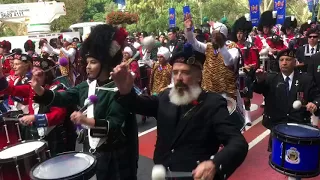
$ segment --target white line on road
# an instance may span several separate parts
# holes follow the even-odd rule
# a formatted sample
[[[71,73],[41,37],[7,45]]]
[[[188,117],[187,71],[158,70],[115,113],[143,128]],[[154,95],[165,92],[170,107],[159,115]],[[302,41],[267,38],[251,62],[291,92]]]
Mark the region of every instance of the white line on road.
[[[149,133],[156,130],[157,128],[157,126],[156,126],[152,128],[142,132],[138,134],[138,137],[140,137]]]
[[[262,133],[249,143],[249,149],[248,147],[249,150],[259,143],[260,142],[266,137],[270,134],[270,130],[267,130]]]

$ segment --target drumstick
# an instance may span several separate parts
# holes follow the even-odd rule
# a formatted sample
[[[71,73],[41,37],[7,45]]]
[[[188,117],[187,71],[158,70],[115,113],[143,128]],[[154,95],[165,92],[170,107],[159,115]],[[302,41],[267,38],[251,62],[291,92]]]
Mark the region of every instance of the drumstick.
[[[126,62],[126,65],[131,65],[129,64],[135,60],[136,59],[132,58],[130,59]],[[113,78],[110,76],[109,79],[110,80]],[[134,74],[133,73],[133,75],[134,75]]]
[[[188,178],[193,177],[192,173],[190,172],[177,172],[169,171],[167,174],[163,165],[155,165],[152,170],[152,180],[165,180],[165,178]]]

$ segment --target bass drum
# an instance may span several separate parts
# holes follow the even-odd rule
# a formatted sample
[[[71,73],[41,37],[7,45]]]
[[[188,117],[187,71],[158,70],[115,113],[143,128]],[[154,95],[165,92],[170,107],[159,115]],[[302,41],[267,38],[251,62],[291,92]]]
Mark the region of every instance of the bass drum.
[[[245,127],[245,120],[244,118],[239,111],[238,109],[237,111],[237,104],[235,100],[229,97],[223,96],[227,101],[227,106],[230,116],[227,118],[241,131],[243,131]]]

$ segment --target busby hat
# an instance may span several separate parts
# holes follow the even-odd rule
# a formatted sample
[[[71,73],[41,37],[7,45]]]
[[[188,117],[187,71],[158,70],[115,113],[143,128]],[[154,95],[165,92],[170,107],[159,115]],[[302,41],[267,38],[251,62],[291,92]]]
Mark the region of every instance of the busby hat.
[[[289,49],[285,49],[279,52],[277,56],[278,61],[280,58],[280,57],[284,56],[293,57],[291,58],[296,58],[296,50],[293,48],[287,48]]]
[[[285,33],[286,33],[286,29],[288,29],[293,28],[293,29],[297,27],[297,21],[295,17],[293,16],[288,16],[290,17],[286,17],[283,25],[281,28],[281,31]]]
[[[252,27],[252,22],[244,16],[241,17],[235,21],[235,22],[232,28],[232,37],[235,42],[237,40],[236,36],[239,31],[244,32],[248,34],[252,31],[253,25]]]
[[[191,44],[187,43],[184,46],[184,50],[172,56],[170,60],[170,64],[172,65],[176,63],[183,63],[187,64],[191,66],[194,66],[202,70],[204,61],[205,61],[205,56],[204,54],[197,51],[194,51]]]
[[[302,24],[300,28],[300,34],[302,34],[306,31],[308,31],[311,27],[310,23],[306,22]]]
[[[102,68],[107,68],[108,71],[110,71],[117,65],[121,63],[122,59],[122,50],[123,50],[126,38],[128,35],[127,31],[124,28],[114,27],[112,25],[102,24],[103,25],[98,25],[93,29],[88,37],[84,42],[81,48],[80,54],[83,60],[87,60],[87,57],[91,57],[96,59],[101,62]]]
[[[29,40],[27,40],[24,44],[24,48],[26,52],[29,51],[35,51],[35,45],[33,41]]]
[[[5,45],[5,41],[6,40],[0,42],[0,48],[1,48],[5,49],[6,47],[5,48],[6,43]]]
[[[40,39],[39,44],[39,48],[40,50],[42,46],[46,43],[48,43],[48,40],[44,38],[43,38],[41,39]]]
[[[271,11],[264,11],[266,12],[262,13],[259,21],[258,28],[259,31],[262,31],[264,26],[271,27],[273,27],[276,23],[276,16],[274,16],[275,12]]]

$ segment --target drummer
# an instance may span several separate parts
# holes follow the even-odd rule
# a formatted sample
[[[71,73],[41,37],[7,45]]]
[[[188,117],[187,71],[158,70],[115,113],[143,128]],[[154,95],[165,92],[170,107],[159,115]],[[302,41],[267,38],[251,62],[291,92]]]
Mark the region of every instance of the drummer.
[[[23,140],[31,140],[35,139],[44,138],[48,143],[50,152],[53,155],[64,152],[64,146],[65,148],[64,139],[64,129],[62,125],[64,120],[66,116],[66,109],[49,106],[45,106],[34,103],[32,99],[34,95],[34,92],[31,88],[30,84],[26,84],[17,86],[7,82],[2,71],[0,69],[0,93],[20,97],[28,101],[28,108],[29,114],[24,116],[20,119],[21,125],[21,134]],[[42,86],[48,89],[56,90],[57,86],[51,83],[54,78],[51,71],[48,71],[40,80]],[[56,64],[50,63],[51,61],[44,59],[37,58],[33,62],[34,67],[40,68],[44,70],[54,66]],[[31,57],[27,55],[23,54],[21,57],[21,61],[26,61],[27,58],[30,62]]]
[[[195,179],[227,179],[245,159],[248,149],[248,145],[241,133],[231,122],[227,120],[229,115],[226,100],[218,94],[204,91],[200,86],[202,65],[205,59],[202,53],[193,53],[192,49],[185,47],[183,52],[178,53],[171,58],[174,83],[174,87],[161,92],[158,96],[137,96],[133,90],[133,78],[128,70],[127,65],[124,63],[115,68],[112,76],[119,90],[117,101],[132,112],[155,117],[157,120],[158,130],[156,147],[154,157],[154,163],[164,165],[168,171],[181,171],[190,172],[194,169],[193,174]],[[224,146],[223,150],[217,152],[221,142]],[[193,178],[185,178],[189,180]]]
[[[319,91],[311,76],[303,73],[302,74],[294,70],[296,63],[296,54],[294,49],[281,50],[277,58],[279,62],[280,73],[267,73],[260,69],[256,70],[256,80],[254,83],[254,92],[265,95],[265,103],[264,114],[262,124],[271,131],[275,125],[282,123],[287,123],[289,122],[301,124],[310,124],[310,113],[315,113],[319,109],[320,95]],[[297,100],[301,101],[304,108],[299,109],[299,107],[293,108],[293,103]],[[271,151],[271,137],[269,141],[268,151]]]
[[[81,54],[82,59],[87,61],[86,71],[88,75],[88,80],[83,82],[76,86],[67,90],[62,93],[58,93],[48,90],[40,86],[38,78],[41,78],[42,71],[36,70],[33,72],[32,87],[39,96],[35,96],[35,101],[41,103],[64,107],[73,104],[78,105],[86,109],[85,113],[82,111],[76,111],[71,114],[71,119],[74,123],[83,125],[85,128],[86,138],[84,142],[84,151],[88,151],[97,157],[97,169],[96,174],[98,180],[136,180],[138,153],[138,148],[137,144],[138,140],[137,123],[134,114],[124,108],[114,100],[115,91],[114,93],[115,84],[109,80],[109,74],[114,67],[122,61],[122,50],[127,33],[124,29],[119,28],[115,28],[110,25],[98,25],[93,30],[83,44]],[[95,104],[88,105],[89,97],[95,96],[99,99]]]

